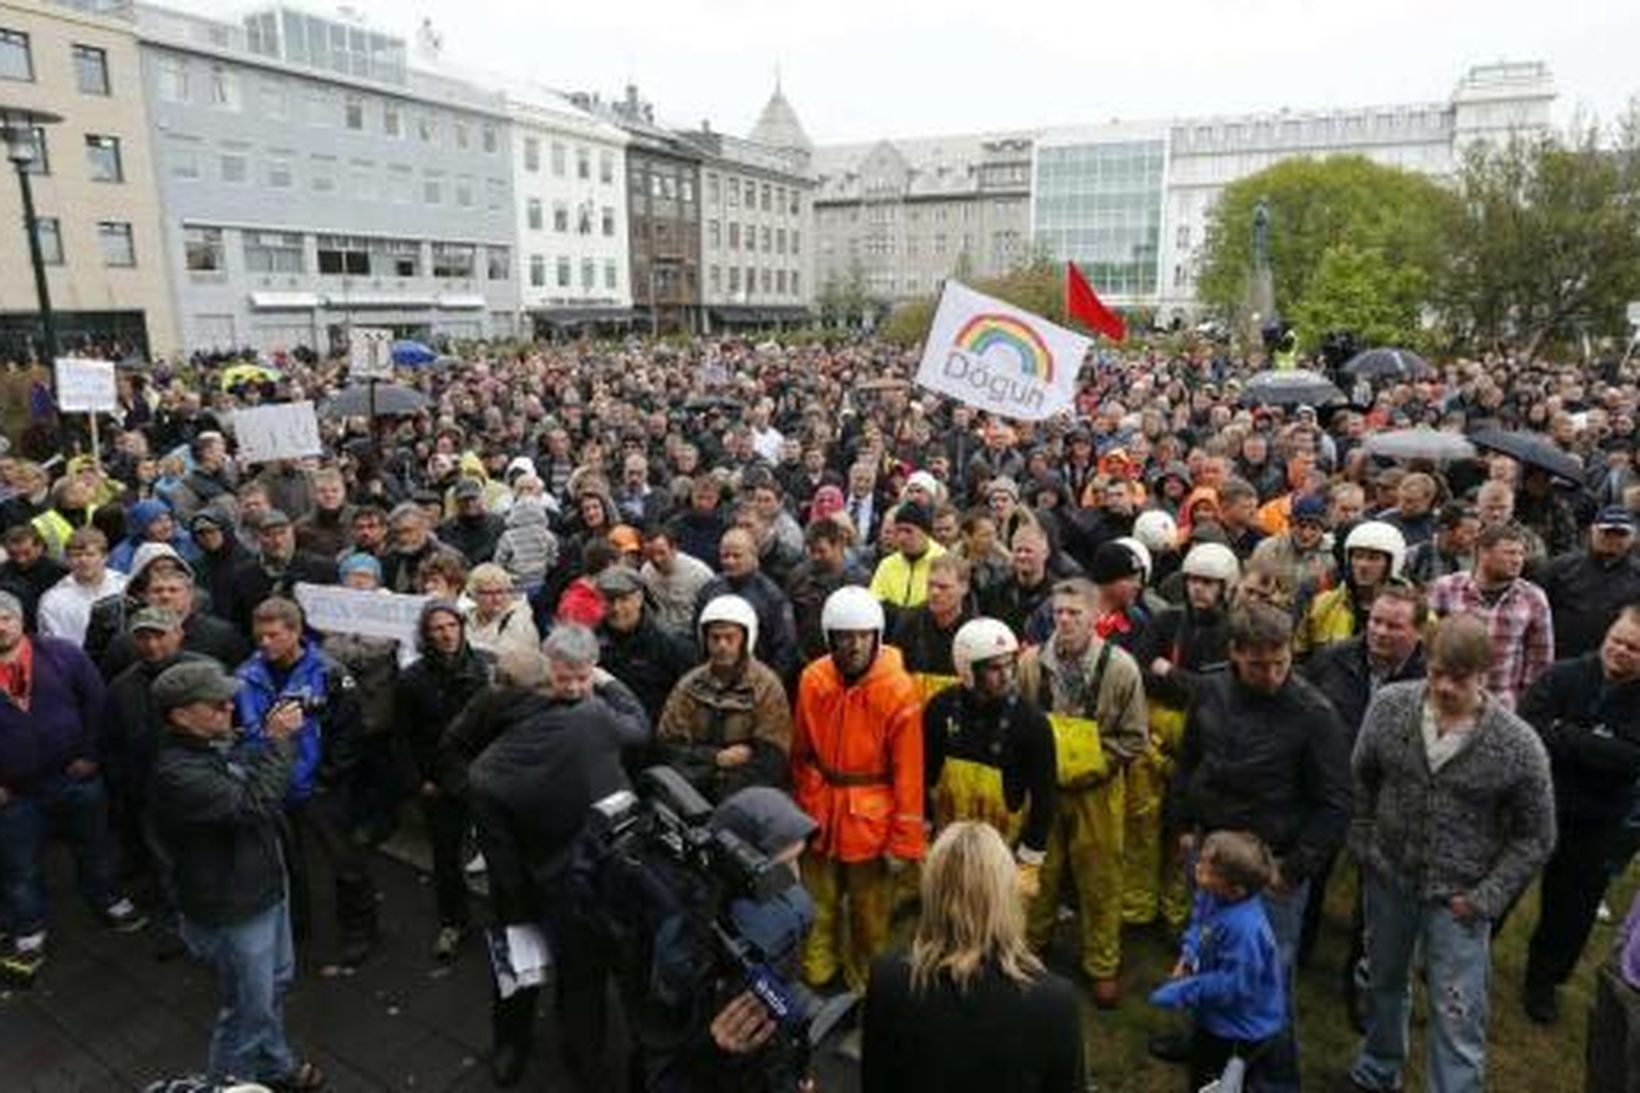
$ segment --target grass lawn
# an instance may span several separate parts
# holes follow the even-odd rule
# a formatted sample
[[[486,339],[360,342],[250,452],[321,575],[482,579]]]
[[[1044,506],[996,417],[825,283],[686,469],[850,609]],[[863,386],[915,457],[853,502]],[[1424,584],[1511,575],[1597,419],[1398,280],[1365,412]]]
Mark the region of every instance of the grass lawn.
[[[1574,978],[1561,990],[1561,1023],[1548,1030],[1527,1021],[1519,1003],[1527,940],[1538,916],[1535,886],[1516,908],[1493,951],[1493,987],[1488,1059],[1488,1087],[1506,1093],[1579,1093],[1584,1087],[1585,1036],[1594,969],[1608,955],[1618,924],[1598,924]],[[1145,1000],[1151,988],[1164,979],[1176,955],[1157,932],[1130,929],[1124,937],[1124,1003],[1115,1012],[1100,1012],[1087,1002],[1083,1013],[1089,1066],[1101,1093],[1180,1093],[1186,1086],[1184,1070],[1150,1059],[1145,1046],[1149,1033],[1171,1027],[1173,1015],[1151,1008]],[[1334,876],[1321,936],[1311,966],[1299,974],[1300,1051],[1306,1090],[1327,1091],[1351,1062],[1360,1040],[1349,1025],[1340,994],[1341,969],[1347,950],[1350,902],[1353,898],[1353,871],[1341,863]],[[1422,1090],[1428,1040],[1421,987],[1416,989],[1411,1061],[1404,1085],[1408,1091]],[[1607,894],[1619,923],[1633,896],[1640,873],[1632,869]],[[1073,967],[1071,931],[1061,930],[1049,963],[1063,974]]]

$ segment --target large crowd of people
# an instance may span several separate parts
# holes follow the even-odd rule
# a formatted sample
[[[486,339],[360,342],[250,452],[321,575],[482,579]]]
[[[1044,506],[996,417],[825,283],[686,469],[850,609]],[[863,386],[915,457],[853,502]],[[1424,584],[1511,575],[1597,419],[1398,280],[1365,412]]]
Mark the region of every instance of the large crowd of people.
[[[915,357],[869,339],[782,345],[701,339],[480,349],[396,376],[413,404],[374,419],[324,415],[347,364],[308,355],[250,369],[228,358],[119,371],[119,412],[101,417],[101,462],[86,454],[84,419],[55,414],[44,386],[0,462],[0,924],[10,974],[50,974],[44,841],[70,844],[80,891],[111,930],[158,932],[214,966],[224,999],[207,1075],[310,1090],[325,1079],[284,1037],[280,1008],[301,945],[356,966],[381,943],[371,849],[406,824],[431,846],[438,961],[477,951],[475,927],[545,922],[568,1068],[589,1090],[613,1087],[601,1066],[606,981],[628,979],[566,884],[590,809],[652,763],[670,765],[750,841],[801,875],[791,973],[819,993],[866,992],[862,1074],[867,1090],[968,1089],[1006,1069],[1017,1089],[1082,1089],[1075,992],[1040,960],[1058,936],[1097,1008],[1136,1005],[1128,990],[1195,1016],[1189,1037],[1157,1036],[1152,1051],[1189,1066],[1192,1089],[1231,1069],[1266,1091],[1300,1087],[1293,976],[1314,948],[1328,886],[1359,891],[1342,983],[1363,1038],[1356,1058],[1331,1060],[1356,1090],[1402,1088],[1416,952],[1430,996],[1429,1087],[1477,1091],[1485,1084],[1492,937],[1508,915],[1536,915],[1524,977],[1508,1000],[1549,1026],[1614,878],[1640,845],[1640,581],[1639,366],[1553,365],[1504,354],[1351,384],[1342,405],[1259,405],[1245,397],[1253,366],[1213,346],[1097,353],[1085,367],[1073,413],[1032,424],[995,417],[912,386]],[[627,983],[628,1029],[646,1042],[631,1077],[638,1088],[785,1088],[786,1069],[766,1062],[775,1022],[735,989],[683,1022]],[[324,455],[251,465],[236,453],[237,408],[316,399]],[[413,635],[311,625],[301,605],[306,585],[424,597]],[[528,1066],[537,991],[497,980],[493,1070],[509,1084]],[[1182,938],[1181,958],[1165,986],[1124,976],[1124,932],[1157,922]],[[334,885],[335,924],[313,921],[315,879]],[[466,877],[480,862],[490,878],[487,912],[476,912]],[[895,952],[896,921],[921,903],[909,950]],[[1385,433],[1431,443],[1381,449]],[[1539,878],[1537,906],[1515,906]]]

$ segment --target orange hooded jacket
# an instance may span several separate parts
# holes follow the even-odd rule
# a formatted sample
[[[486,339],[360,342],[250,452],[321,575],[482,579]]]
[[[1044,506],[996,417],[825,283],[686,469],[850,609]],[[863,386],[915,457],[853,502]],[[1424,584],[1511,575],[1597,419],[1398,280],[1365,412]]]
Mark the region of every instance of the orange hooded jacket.
[[[795,801],[820,825],[809,846],[815,853],[843,862],[869,861],[887,855],[910,860],[921,859],[925,850],[923,762],[920,695],[896,648],[882,645],[873,664],[852,687],[845,684],[829,656],[810,663],[800,677],[791,750],[791,763]]]

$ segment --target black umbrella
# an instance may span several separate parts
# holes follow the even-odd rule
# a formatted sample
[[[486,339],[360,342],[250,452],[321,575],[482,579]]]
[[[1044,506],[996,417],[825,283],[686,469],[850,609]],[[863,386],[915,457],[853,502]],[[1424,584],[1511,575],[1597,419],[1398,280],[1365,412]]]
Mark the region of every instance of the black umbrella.
[[[1558,448],[1545,436],[1536,432],[1489,429],[1475,433],[1471,438],[1477,448],[1509,455],[1524,465],[1537,468],[1576,484],[1582,484],[1584,469],[1579,460]]]
[[[1341,372],[1352,377],[1365,379],[1396,378],[1404,379],[1425,377],[1433,375],[1434,369],[1418,355],[1408,350],[1390,347],[1381,347],[1367,350],[1357,354],[1342,365]]]
[[[351,386],[334,394],[321,405],[319,412],[324,417],[396,417],[412,415],[428,406],[428,399],[415,389],[395,384],[377,383]]]
[[[1242,388],[1241,399],[1242,405],[1319,406],[1346,401],[1343,392],[1324,377],[1312,371],[1295,369],[1263,371],[1250,378]]]

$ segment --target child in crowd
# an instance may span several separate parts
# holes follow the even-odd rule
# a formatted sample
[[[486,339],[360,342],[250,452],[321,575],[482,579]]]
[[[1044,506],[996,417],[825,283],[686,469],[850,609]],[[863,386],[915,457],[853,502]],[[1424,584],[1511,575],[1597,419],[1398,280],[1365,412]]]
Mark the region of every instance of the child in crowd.
[[[1153,991],[1150,1000],[1156,1006],[1191,1010],[1194,1020],[1190,1049],[1191,1090],[1196,1090],[1220,1077],[1232,1056],[1244,1060],[1246,1080],[1255,1080],[1262,1046],[1284,1028],[1289,1011],[1274,938],[1259,894],[1275,876],[1275,863],[1267,847],[1254,834],[1221,830],[1206,838],[1195,866],[1196,894],[1191,920],[1183,939],[1182,952],[1169,981]]]

